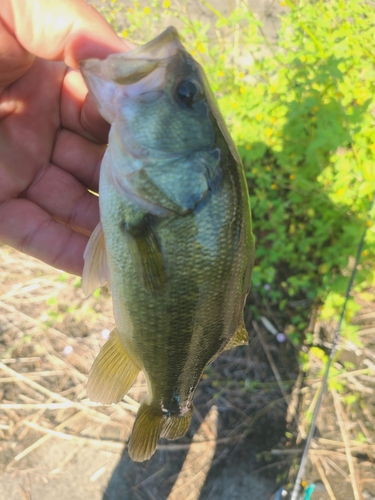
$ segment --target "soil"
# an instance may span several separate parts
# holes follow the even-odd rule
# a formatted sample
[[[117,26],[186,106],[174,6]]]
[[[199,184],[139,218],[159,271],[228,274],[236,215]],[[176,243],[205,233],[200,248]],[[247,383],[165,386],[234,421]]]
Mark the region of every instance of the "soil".
[[[109,294],[104,291],[95,297],[85,298],[75,277],[57,271],[4,245],[0,251],[0,500],[126,500],[232,500],[239,499],[266,500],[280,485],[287,484],[295,477],[308,427],[308,415],[320,381],[321,360],[311,357],[309,375],[301,375],[297,361],[297,349],[288,341],[281,343],[247,312],[246,323],[250,340],[249,345],[226,352],[207,369],[197,390],[192,425],[184,438],[173,442],[162,440],[153,459],[141,464],[133,463],[128,457],[126,445],[139,403],[145,396],[145,382],[141,375],[125,400],[116,406],[91,405],[84,392],[88,371],[108,331],[114,327]],[[357,297],[360,309],[356,320],[361,329],[362,347],[346,343],[336,364],[339,370],[348,358],[354,365],[343,377],[346,381],[346,395],[355,395],[358,401],[348,406],[342,396],[332,391],[325,397],[305,476],[307,483],[319,479],[333,491],[314,492],[311,499],[370,500],[375,496],[373,382],[375,374],[375,362],[372,335],[375,331],[375,298],[372,290],[369,295]],[[249,4],[265,23],[264,31],[272,43],[277,40],[279,2],[250,0]],[[314,331],[318,341],[328,350],[334,325],[316,323]],[[211,4],[222,7],[222,1],[216,0]],[[272,310],[266,316],[272,322]]]
[[[277,486],[276,479],[287,475],[290,459],[276,459],[269,454],[272,449],[285,443],[287,405],[277,383],[257,333],[250,329],[250,345],[226,352],[208,368],[196,392],[194,418],[186,437],[173,442],[161,440],[158,451],[152,459],[142,464],[133,463],[129,458],[125,447],[139,402],[145,395],[145,381],[140,377],[124,403],[108,407],[97,406],[89,409],[84,389],[89,368],[103,340],[102,333],[113,327],[109,294],[103,293],[97,298],[84,298],[75,278],[64,274],[6,247],[0,248],[0,268],[2,279],[0,287],[1,333],[1,377],[0,458],[3,472],[0,476],[0,500],[26,498],[70,500],[103,499],[243,498],[251,491],[251,499],[266,499]],[[291,388],[297,369],[294,347],[279,343],[270,335],[269,346],[283,379],[293,381],[285,386]],[[73,407],[54,409],[53,405],[60,402],[62,395],[68,401],[81,402],[83,409]],[[22,458],[22,454],[34,444],[34,448]],[[45,434],[52,429],[55,435]],[[12,403],[20,406],[8,408]],[[17,372],[23,379],[18,381]]]
[[[303,383],[296,359],[296,349],[288,342],[280,343],[247,315],[250,344],[223,353],[206,371],[196,392],[193,422],[186,436],[174,442],[162,440],[154,457],[145,463],[133,463],[128,457],[126,445],[139,403],[145,396],[145,380],[140,376],[124,402],[106,407],[91,404],[84,393],[87,374],[108,330],[114,327],[109,294],[104,292],[94,297],[84,298],[76,278],[57,271],[10,248],[0,247],[0,465],[0,500],[37,499],[44,500],[201,499],[240,499],[265,500],[280,485],[289,483],[295,476],[309,424],[309,415],[321,379],[322,361],[310,355],[310,370]],[[361,346],[345,342],[340,347],[340,355],[335,364],[343,388],[334,385],[324,399],[304,478],[308,483],[320,479],[333,491],[313,493],[312,500],[333,500],[372,499],[375,495],[373,382],[375,374],[375,348],[372,334],[375,330],[375,292],[371,291],[356,295],[359,311],[353,323],[358,324]],[[316,343],[329,348],[335,324],[315,324]],[[345,398],[354,396],[350,406]]]

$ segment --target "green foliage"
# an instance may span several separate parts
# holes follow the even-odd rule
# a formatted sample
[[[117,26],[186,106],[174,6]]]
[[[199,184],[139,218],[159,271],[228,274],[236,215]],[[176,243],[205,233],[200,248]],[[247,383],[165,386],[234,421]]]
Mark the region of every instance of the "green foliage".
[[[350,408],[360,400],[360,395],[357,393],[351,393],[345,396],[342,396],[342,401],[346,406]]]
[[[81,281],[82,281],[80,277],[76,277],[73,284],[74,288],[80,288],[81,286]]]
[[[357,434],[357,436],[356,441],[360,443],[366,443],[368,442],[368,438],[364,435],[362,431],[359,431]]]
[[[342,297],[347,285],[351,262],[364,227],[369,228],[356,283],[368,286],[375,283],[375,236],[374,213],[368,213],[375,183],[375,130],[373,126],[375,109],[375,57],[372,50],[374,34],[373,17],[370,13],[374,3],[363,0],[287,0],[281,23],[278,47],[271,47],[262,34],[261,24],[243,2],[227,16],[216,10],[206,1],[201,1],[202,7],[215,15],[215,26],[194,17],[187,2],[182,3],[150,1],[145,8],[135,1],[125,9],[119,1],[112,0],[104,6],[104,12],[117,30],[136,43],[142,43],[161,31],[161,27],[175,21],[185,44],[193,55],[203,64],[244,163],[250,193],[257,246],[256,263],[253,275],[253,292],[265,306],[281,309],[288,316],[298,343],[298,333],[306,329],[306,316],[312,303],[325,300],[329,293]]]
[[[366,16],[368,5],[363,2],[342,2],[333,0],[329,2],[298,2],[298,7],[289,1],[290,11],[282,20],[279,51],[275,54],[255,61],[244,75],[251,75],[252,85],[240,84],[237,94],[226,95],[221,101],[224,114],[231,116],[248,176],[258,248],[253,283],[271,304],[279,301],[280,307],[306,299],[312,302],[318,297],[323,300],[330,290],[342,294],[347,286],[349,258],[355,254],[356,247],[366,223],[371,226],[368,211],[375,183],[375,138],[373,134],[374,86],[375,65],[373,57],[368,51],[370,33],[375,34],[371,19]],[[374,281],[375,232],[370,229],[362,259],[362,270],[358,279],[370,283]],[[272,293],[262,290],[267,283]]]

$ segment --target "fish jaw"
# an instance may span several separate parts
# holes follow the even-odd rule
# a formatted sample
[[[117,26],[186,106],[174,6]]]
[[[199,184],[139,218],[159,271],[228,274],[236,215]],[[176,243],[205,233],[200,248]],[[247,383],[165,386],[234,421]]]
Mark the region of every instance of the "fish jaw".
[[[116,117],[116,111],[120,100],[127,97],[134,98],[143,94],[154,92],[154,99],[161,95],[156,92],[163,88],[165,77],[165,68],[168,60],[174,56],[178,50],[184,50],[179,38],[177,31],[174,27],[170,27],[159,36],[145,45],[137,47],[129,52],[109,55],[105,60],[93,58],[85,60],[80,63],[80,68],[85,81],[95,100],[100,113],[111,125]]]
[[[198,66],[187,53],[179,41],[177,30],[170,28],[154,40],[125,54],[115,54],[108,56],[106,60],[91,59],[81,62],[81,71],[102,115],[111,125],[106,162],[109,176],[119,196],[127,199],[146,212],[159,217],[188,213],[205,197],[218,174],[216,168],[219,162],[219,155],[213,148],[210,152],[212,141],[211,125],[206,124],[204,134],[198,134],[197,137],[204,136],[205,140],[194,140],[193,144],[186,144],[184,137],[180,141],[179,151],[176,143],[180,134],[167,140],[163,148],[158,149],[157,145],[160,137],[166,135],[162,125],[159,129],[153,127],[163,118],[159,114],[168,109],[163,119],[168,123],[176,110],[184,114],[172,96],[176,82],[186,74],[188,77],[193,69],[199,78]],[[203,106],[203,120],[196,120],[196,126],[201,127],[201,122],[205,123],[208,111]],[[144,117],[150,115],[147,128],[143,125]],[[170,180],[171,175],[176,176],[177,172],[180,179]],[[144,130],[151,127],[151,136]]]

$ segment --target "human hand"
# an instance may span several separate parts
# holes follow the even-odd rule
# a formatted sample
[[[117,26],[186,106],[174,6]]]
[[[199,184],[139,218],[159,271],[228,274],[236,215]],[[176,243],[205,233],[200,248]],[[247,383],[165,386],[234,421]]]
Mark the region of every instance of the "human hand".
[[[109,125],[100,117],[77,68],[80,60],[92,57],[105,58],[109,53],[126,51],[130,48],[113,31],[100,14],[81,0],[1,0],[0,7],[0,242],[8,244],[49,264],[75,274],[82,274],[84,250],[90,234],[99,220],[98,198],[86,189],[97,192],[100,164],[107,140]]]

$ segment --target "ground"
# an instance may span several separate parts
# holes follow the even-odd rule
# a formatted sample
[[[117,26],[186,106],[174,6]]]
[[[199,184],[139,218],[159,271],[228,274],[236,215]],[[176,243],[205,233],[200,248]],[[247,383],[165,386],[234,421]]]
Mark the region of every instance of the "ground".
[[[251,344],[225,353],[207,369],[196,393],[193,422],[186,437],[174,442],[162,440],[155,456],[144,464],[135,464],[128,457],[126,445],[137,408],[145,393],[145,384],[142,376],[121,404],[105,407],[91,403],[84,394],[87,375],[94,358],[113,324],[109,294],[104,292],[85,299],[78,280],[7,247],[0,247],[0,334],[0,457],[2,472],[0,476],[0,499],[80,500],[155,499],[241,499],[265,500],[277,487],[295,476],[308,426],[308,416],[320,383],[321,359],[311,356],[309,374],[303,377],[296,360],[296,350],[290,342],[280,343],[251,317],[246,316]],[[364,498],[371,499],[375,495],[373,383],[375,372],[375,358],[372,334],[375,330],[375,302],[374,295],[361,293],[357,298],[360,309],[354,321],[360,326],[361,347],[345,343],[336,362],[337,371],[330,392],[325,396],[305,475],[307,481],[321,479],[333,492],[314,494],[312,498],[346,500]],[[316,336],[326,332],[323,342],[328,348],[333,325],[316,323]],[[355,395],[354,401],[349,405],[343,395]],[[351,369],[342,370],[343,362],[352,362]]]
[[[196,394],[194,419],[187,436],[175,442],[162,441],[155,456],[145,464],[134,464],[128,457],[124,444],[129,436],[138,403],[145,395],[144,379],[140,378],[122,404],[108,407],[90,404],[85,395],[85,384],[90,366],[107,332],[113,325],[109,296],[105,293],[85,299],[76,278],[57,271],[4,246],[0,254],[1,284],[0,289],[1,327],[1,417],[0,421],[2,465],[5,469],[1,477],[0,498],[78,499],[157,498],[179,498],[182,490],[187,498],[216,498],[219,490],[221,498],[240,498],[244,491],[254,491],[254,498],[266,498],[276,487],[276,477],[287,470],[285,460],[270,460],[261,455],[284,440],[286,403],[283,399],[256,333],[252,332],[250,348],[238,348],[227,352],[207,370]],[[280,345],[283,379],[290,380],[295,374],[294,348]],[[263,468],[263,475],[254,477],[254,469]]]
[[[232,500],[237,499],[266,500],[275,489],[295,478],[321,378],[322,360],[310,354],[308,371],[302,372],[297,361],[298,351],[289,341],[280,344],[246,308],[246,322],[250,339],[249,345],[226,352],[207,369],[196,393],[193,422],[186,437],[175,442],[161,441],[157,452],[151,460],[137,465],[128,458],[126,445],[139,403],[145,397],[145,383],[142,376],[120,404],[107,407],[90,403],[85,394],[87,375],[100,347],[114,325],[109,294],[104,291],[86,299],[82,293],[79,280],[3,246],[0,253],[0,500],[121,500],[125,499],[166,500]],[[321,480],[327,491],[313,493],[312,500],[373,500],[375,495],[374,452],[375,432],[374,392],[375,362],[373,334],[375,330],[375,296],[372,290],[355,296],[359,309],[353,322],[360,326],[358,336],[361,344],[342,343],[335,364],[336,372],[322,406],[305,476],[307,482]],[[279,2],[268,1],[248,2],[265,22],[265,34],[272,43],[277,40]],[[329,353],[335,324],[319,322],[312,317],[311,327],[317,344]],[[275,323],[272,311],[263,311],[269,321]]]

